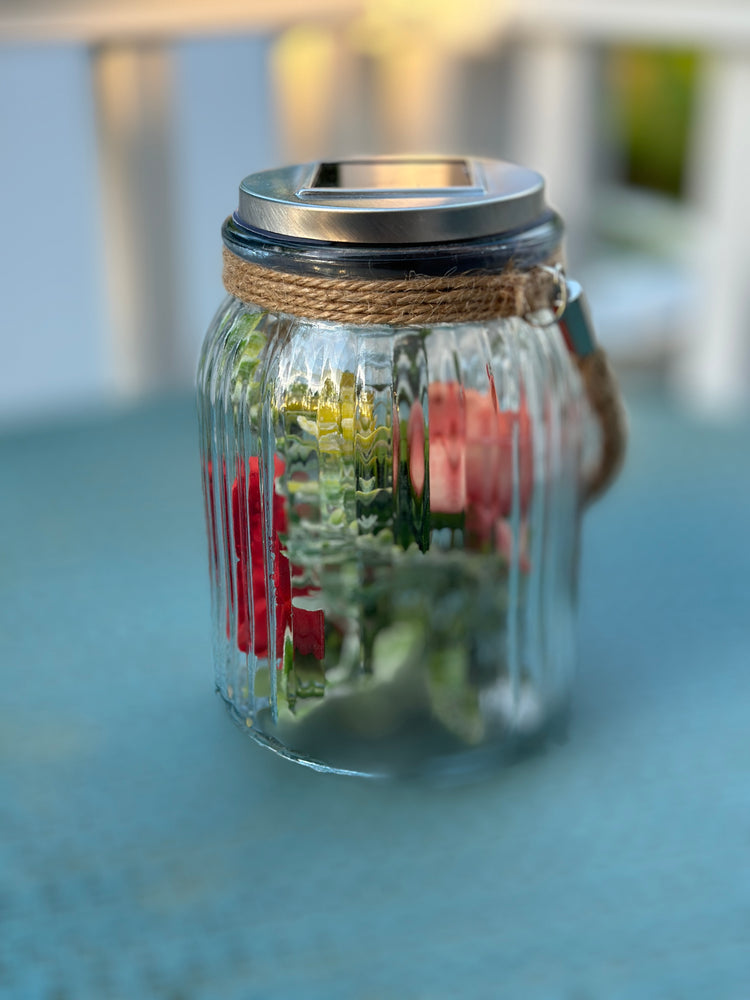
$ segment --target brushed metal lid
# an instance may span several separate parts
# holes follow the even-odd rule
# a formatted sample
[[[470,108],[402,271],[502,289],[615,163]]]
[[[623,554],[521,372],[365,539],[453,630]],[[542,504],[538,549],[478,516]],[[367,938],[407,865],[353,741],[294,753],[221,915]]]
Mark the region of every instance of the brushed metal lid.
[[[310,163],[259,172],[246,177],[240,186],[239,207],[234,219],[239,225],[264,232],[299,239],[369,245],[399,245],[449,242],[504,233],[532,225],[546,210],[543,177],[535,171],[500,160],[451,157],[403,157],[385,156]]]

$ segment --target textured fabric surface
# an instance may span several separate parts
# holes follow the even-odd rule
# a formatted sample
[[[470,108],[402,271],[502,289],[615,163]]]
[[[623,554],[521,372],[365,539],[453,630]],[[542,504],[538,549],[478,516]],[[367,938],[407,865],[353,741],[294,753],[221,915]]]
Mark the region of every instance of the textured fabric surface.
[[[214,695],[210,662],[207,569],[194,411],[188,399],[149,405],[128,413],[0,438],[0,667],[0,997],[24,1000],[203,1000],[487,997],[532,1000],[747,998],[750,981],[750,810],[748,581],[750,574],[748,426],[710,430],[680,418],[655,397],[630,389],[631,446],[627,467],[610,494],[587,514],[582,565],[579,671],[570,736],[565,744],[462,788],[370,783],[315,774],[271,756],[232,726]]]

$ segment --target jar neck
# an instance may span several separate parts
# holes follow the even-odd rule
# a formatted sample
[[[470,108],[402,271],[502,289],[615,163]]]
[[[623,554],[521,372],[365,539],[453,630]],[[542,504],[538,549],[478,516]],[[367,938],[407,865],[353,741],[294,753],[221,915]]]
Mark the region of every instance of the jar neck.
[[[251,229],[240,224],[235,217],[228,217],[222,228],[223,243],[234,255],[259,266],[292,274],[336,278],[398,279],[418,275],[430,277],[481,271],[499,273],[511,263],[518,270],[529,270],[559,253],[563,232],[563,223],[556,213],[548,211],[531,227],[490,237],[439,244],[408,244],[392,246],[347,244],[290,238]]]

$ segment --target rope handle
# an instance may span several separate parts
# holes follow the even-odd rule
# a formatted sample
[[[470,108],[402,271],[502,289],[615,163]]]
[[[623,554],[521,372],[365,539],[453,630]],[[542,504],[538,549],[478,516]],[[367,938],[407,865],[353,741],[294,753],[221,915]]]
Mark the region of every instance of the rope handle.
[[[627,421],[618,383],[603,349],[597,345],[585,296],[579,282],[567,279],[560,263],[539,268],[554,277],[556,287],[554,295],[550,297],[544,321],[539,322],[533,314],[526,317],[527,321],[538,326],[558,325],[569,350],[575,359],[591,409],[600,426],[602,435],[600,458],[597,468],[589,475],[584,492],[584,500],[589,503],[600,496],[614,480],[623,463],[627,438]]]
[[[620,470],[625,456],[627,437],[627,420],[618,384],[604,350],[598,347],[585,356],[576,357],[577,365],[592,412],[599,421],[602,434],[600,458],[597,466],[589,476],[585,485],[584,498],[587,504],[598,498],[612,483]]]

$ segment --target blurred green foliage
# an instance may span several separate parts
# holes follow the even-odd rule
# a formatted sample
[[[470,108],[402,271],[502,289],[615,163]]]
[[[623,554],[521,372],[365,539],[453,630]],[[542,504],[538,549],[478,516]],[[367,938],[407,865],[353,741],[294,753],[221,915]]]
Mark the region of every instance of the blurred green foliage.
[[[696,53],[682,51],[626,48],[613,50],[608,61],[608,70],[612,108],[619,123],[620,141],[624,150],[625,182],[679,196],[682,192],[685,159],[688,146],[699,58]]]

